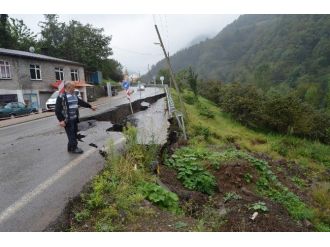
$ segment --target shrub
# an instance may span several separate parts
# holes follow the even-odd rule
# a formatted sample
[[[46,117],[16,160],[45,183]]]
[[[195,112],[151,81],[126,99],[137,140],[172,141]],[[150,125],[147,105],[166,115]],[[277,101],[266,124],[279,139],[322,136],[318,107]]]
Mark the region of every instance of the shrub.
[[[269,211],[268,208],[264,202],[260,202],[259,200],[259,202],[251,204],[248,208],[251,210],[256,211],[262,212],[266,212]]]
[[[203,116],[207,118],[213,119],[215,116],[215,115],[211,110],[200,103],[196,106],[198,107],[199,115]]]
[[[241,196],[240,196],[234,192],[229,192],[225,194],[223,198],[224,202],[225,203],[231,200],[237,200],[241,199]]]
[[[204,127],[201,125],[199,125],[195,126],[197,125],[193,126],[194,135],[197,136],[201,136],[205,139],[204,140],[208,141],[210,136],[211,136],[211,132],[209,128],[208,127]]]
[[[215,177],[202,166],[202,161],[208,159],[206,158],[210,153],[188,148],[181,148],[176,151],[171,158],[166,161],[167,165],[177,170],[178,172],[177,178],[182,182],[185,187],[189,189],[199,191],[208,194],[213,194],[216,184]]]
[[[157,185],[153,183],[143,183],[139,188],[146,199],[157,205],[161,207],[169,210],[173,212],[179,212],[179,203],[178,205],[179,200],[178,196],[174,193],[166,190],[158,185]]]
[[[250,127],[270,130],[285,134],[292,134],[301,137],[306,137],[315,140],[319,140],[324,143],[330,144],[330,115],[324,111],[317,110],[311,105],[301,100],[298,96],[297,91],[291,91],[283,94],[280,90],[271,90],[266,94],[261,90],[252,85],[244,85],[237,83],[232,83],[220,87],[219,103],[224,112],[230,113],[233,118]]]
[[[196,97],[193,95],[188,94],[184,94],[183,97],[184,102],[190,105],[194,105],[196,101]]]

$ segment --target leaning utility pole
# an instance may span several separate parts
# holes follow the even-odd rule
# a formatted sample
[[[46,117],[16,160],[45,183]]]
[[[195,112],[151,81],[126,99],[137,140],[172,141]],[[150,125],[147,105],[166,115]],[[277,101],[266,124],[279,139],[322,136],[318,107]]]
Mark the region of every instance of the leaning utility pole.
[[[184,115],[187,116],[182,99],[178,86],[176,82],[176,80],[171,66],[170,61],[168,54],[166,51],[161,38],[157,25],[155,25],[155,27],[160,43],[161,46],[163,50],[166,60],[167,64],[169,68],[171,78],[173,83],[174,83],[176,91],[178,92],[180,104],[181,110]]]

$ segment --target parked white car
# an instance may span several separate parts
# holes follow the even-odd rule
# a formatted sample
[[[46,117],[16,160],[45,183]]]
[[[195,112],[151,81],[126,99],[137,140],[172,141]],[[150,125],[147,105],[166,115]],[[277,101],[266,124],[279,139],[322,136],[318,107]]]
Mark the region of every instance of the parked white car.
[[[46,110],[55,110],[56,101],[59,94],[59,91],[55,91],[46,102]],[[74,90],[74,91],[77,96],[81,99],[82,99],[81,96],[80,91],[77,89]]]

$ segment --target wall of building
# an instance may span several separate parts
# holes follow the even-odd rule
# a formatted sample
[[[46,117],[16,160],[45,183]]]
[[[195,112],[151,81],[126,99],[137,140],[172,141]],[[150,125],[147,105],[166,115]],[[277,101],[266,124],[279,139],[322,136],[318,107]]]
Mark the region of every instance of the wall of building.
[[[0,79],[0,89],[13,90],[17,90],[22,88],[19,87],[18,68],[18,63],[17,65],[18,60],[12,57],[8,57],[0,55],[0,61],[5,61],[9,62],[11,71],[11,79]]]
[[[4,94],[10,90],[10,93],[16,92],[17,94],[18,101],[22,102],[26,99],[30,98],[35,100],[35,95],[37,95],[37,103],[39,108],[45,108],[45,104],[47,100],[56,89],[50,85],[56,81],[55,68],[59,67],[63,69],[64,76],[64,80],[71,80],[71,69],[77,69],[79,76],[79,80],[85,81],[84,68],[73,64],[68,64],[48,61],[44,61],[36,59],[15,57],[9,56],[0,55],[0,60],[9,61],[11,68],[11,79],[0,79],[0,95]],[[35,64],[40,66],[41,74],[41,80],[31,80],[30,75],[30,64]],[[80,89],[84,92],[87,89]],[[7,90],[6,92],[3,90]],[[34,101],[34,105],[36,104]]]

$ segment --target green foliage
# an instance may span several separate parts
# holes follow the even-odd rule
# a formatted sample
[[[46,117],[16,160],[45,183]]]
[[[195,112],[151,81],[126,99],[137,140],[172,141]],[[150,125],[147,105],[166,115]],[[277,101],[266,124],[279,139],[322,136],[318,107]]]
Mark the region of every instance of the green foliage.
[[[256,183],[257,190],[261,195],[266,196],[273,200],[282,204],[288,211],[293,218],[298,219],[310,219],[314,216],[312,210],[308,207],[300,200],[298,196],[288,190],[277,178],[270,168],[267,161],[258,159],[247,153],[239,150],[231,149],[229,149],[218,155],[221,164],[221,157],[223,157],[223,160],[227,160],[243,159],[248,161],[252,165],[259,171],[259,178]]]
[[[244,179],[246,183],[251,183],[253,178],[253,176],[251,174],[247,173],[245,174],[244,175]]]
[[[205,232],[206,231],[211,231],[218,232],[220,229],[226,222],[224,215],[219,214],[219,209],[214,208],[210,203],[207,203],[203,208],[198,218],[198,220],[195,231]]]
[[[208,127],[204,127],[201,125],[196,125],[198,126],[193,126],[194,132],[194,136],[201,136],[205,139],[204,140],[208,141],[210,136],[211,136],[211,132],[209,128]]]
[[[176,229],[179,229],[187,227],[189,225],[187,223],[180,221],[179,221],[175,223],[174,226]]]
[[[258,201],[260,202],[254,203],[248,206],[249,209],[255,211],[261,212],[265,213],[263,212],[267,212],[269,211],[265,203],[263,202],[262,202]]]
[[[130,125],[128,125],[128,127],[124,129],[123,133],[126,139],[127,148],[129,149],[133,149],[136,146],[137,142],[137,129],[134,127]]]
[[[322,232],[330,232],[330,225],[324,224],[325,223],[320,223],[315,226],[315,227],[317,231]]]
[[[123,75],[123,69],[122,65],[116,60],[107,58],[105,59],[103,59],[101,63],[101,67],[99,68],[102,72],[102,77],[107,80],[110,79],[115,81],[118,82],[122,81]]]
[[[36,52],[51,56],[78,62],[82,63],[88,70],[102,70],[104,79],[112,79],[116,81],[120,81],[122,76],[122,67],[119,62],[113,59],[107,58],[113,54],[110,45],[112,37],[104,34],[104,29],[95,27],[89,24],[84,25],[76,20],[72,20],[67,24],[63,22],[59,22],[59,16],[55,14],[45,14],[45,20],[39,23],[41,30],[39,39],[37,41],[37,35],[30,30],[22,20],[11,18],[5,14],[1,14],[0,19],[0,47],[5,48],[26,51],[32,46],[36,48]]]
[[[227,192],[224,196],[223,198],[224,202],[225,203],[232,200],[237,200],[241,199],[241,196],[237,194],[234,192]]]
[[[281,91],[272,90],[265,94],[261,91],[257,89],[252,85],[242,85],[237,83],[226,85],[221,88],[221,93],[219,97],[219,104],[224,111],[230,113],[233,118],[251,127],[270,130],[285,134],[291,134],[316,140],[319,140],[325,143],[330,143],[330,115],[316,110],[308,104],[303,102],[294,92],[282,95]],[[285,155],[286,151],[284,147],[280,152]]]
[[[219,103],[221,107],[224,111],[229,113],[237,120],[251,127],[257,127],[259,122],[261,122],[261,117],[262,115],[261,108],[263,101],[263,96],[262,92],[252,85],[243,85],[236,83],[232,84],[228,84],[221,88],[219,99]]]
[[[88,209],[84,209],[80,212],[75,212],[75,216],[74,217],[76,221],[81,222],[89,218],[90,216],[90,211]]]
[[[197,109],[198,107],[199,113],[200,115],[210,119],[214,119],[215,115],[214,112],[213,112],[207,107],[203,104],[199,102],[196,105]]]
[[[5,48],[13,48],[12,45],[12,44],[14,41],[13,37],[11,35],[10,26],[7,14],[0,14],[0,47]]]
[[[213,102],[218,103],[221,90],[221,85],[222,85],[220,81],[210,80],[202,80],[198,82],[198,91],[200,95],[205,97],[207,98]]]
[[[183,94],[183,98],[184,102],[190,105],[194,105],[197,101],[197,99],[191,92],[187,91]]]
[[[306,182],[302,179],[298,177],[295,176],[291,178],[291,181],[297,185],[299,187],[306,187]]]
[[[42,49],[47,50],[48,55],[55,56],[82,63],[86,65],[90,69],[96,69],[101,67],[103,60],[108,58],[108,56],[112,55],[112,50],[109,46],[112,37],[104,35],[104,28],[96,28],[89,24],[84,25],[76,20],[72,20],[67,24],[58,22],[58,15],[45,15],[45,21],[41,23],[41,41],[40,41]]]
[[[22,20],[11,18],[6,14],[0,14],[0,47],[3,48],[20,50],[27,51],[32,46],[36,48],[37,40],[37,35],[32,32],[26,25]]]
[[[190,66],[188,70],[187,81],[191,89],[195,96],[196,98],[198,95],[197,86],[197,82],[198,74],[195,73],[191,67]]]
[[[29,48],[32,47],[37,48],[37,34],[34,34],[26,25],[23,21],[24,20],[13,19],[15,18],[10,18],[10,24],[11,36],[14,41],[11,48],[14,49],[26,51],[29,51]]]
[[[210,195],[213,194],[216,184],[215,177],[209,172],[201,165],[201,161],[206,160],[207,153],[202,150],[198,150],[187,148],[181,148],[174,153],[171,158],[166,161],[167,165],[177,170],[178,172],[177,178],[181,181],[186,188],[193,190],[199,191]]]
[[[113,150],[109,150],[109,154],[105,168],[100,174],[93,179],[89,193],[82,195],[83,209],[76,213],[75,217],[77,221],[82,222],[93,216],[93,227],[98,231],[118,231],[122,229],[123,223],[132,222],[137,217],[141,217],[146,213],[140,206],[145,197],[145,192],[141,188],[142,184],[152,183],[154,179],[149,170],[150,161],[155,159],[156,154],[158,150],[157,147],[152,145],[148,146],[137,145],[136,140],[136,128],[128,127],[125,132],[126,137],[128,141],[128,149],[123,153],[119,155]],[[148,195],[153,199],[157,200],[157,193],[162,197],[157,201],[166,207],[174,208],[175,201],[178,201],[177,196],[169,193],[157,188],[149,191]],[[114,148],[110,141],[110,148]],[[164,196],[164,201],[161,200]]]
[[[166,190],[158,185],[157,185],[153,183],[143,183],[139,188],[144,196],[146,197],[146,199],[163,208],[167,209],[172,212],[176,212],[176,213],[180,212],[179,204],[179,200],[178,196],[174,193]]]
[[[252,83],[266,91],[272,87],[278,87],[283,84],[292,89],[296,89],[303,84],[307,85],[299,97],[317,108],[325,108],[325,103],[330,88],[323,87],[322,84],[329,81],[330,65],[330,50],[329,39],[330,19],[329,15],[241,15],[238,19],[231,23],[212,39],[210,39],[178,52],[171,57],[174,70],[179,71],[191,66],[199,76],[205,80],[199,84],[203,84],[208,80],[221,81],[226,83],[230,82]],[[201,85],[199,93],[216,102],[219,95],[216,85],[205,94],[208,88]],[[166,67],[165,60],[161,60],[150,72],[155,75],[161,68]]]
[[[216,157],[212,167],[217,169],[225,162],[238,159],[238,157],[245,157],[240,152],[247,150],[254,153],[265,153],[274,159],[280,159],[282,158],[278,153],[279,148],[284,149],[286,154],[286,159],[293,160],[300,165],[308,169],[308,178],[314,180],[319,180],[324,178],[326,169],[330,166],[330,147],[317,141],[312,141],[288,135],[284,135],[262,132],[245,127],[230,118],[230,116],[222,111],[217,112],[217,107],[203,97],[199,97],[199,101],[203,103],[217,115],[213,122],[207,119],[200,117],[198,109],[193,106],[187,106],[187,112],[191,123],[188,127],[192,134],[192,125],[201,125],[206,128],[209,128],[213,133],[221,137],[216,139],[212,139],[212,145],[209,143],[204,143],[197,139],[197,142],[191,142],[191,145],[197,145],[199,150],[206,145],[213,149],[213,145],[217,145],[221,149],[226,148],[233,143],[240,146],[242,150],[225,150],[222,152],[209,152]],[[317,191],[324,191],[320,197],[320,205],[315,204],[316,199],[313,198],[313,206],[302,201],[297,195],[289,194],[284,187],[278,187],[281,183],[277,178],[274,182],[266,172],[256,174],[249,171],[253,176],[253,185],[256,181],[256,189],[260,196],[265,196],[272,200],[281,204],[287,209],[290,215],[297,219],[309,219],[316,228],[326,230],[327,226],[329,212],[324,209],[329,208],[323,198],[330,198],[327,194],[325,189],[317,189]],[[286,169],[285,166],[275,166],[274,171],[282,172]],[[267,163],[258,163],[261,170],[263,165],[266,171],[271,168]],[[263,140],[266,142],[254,144],[257,139]],[[311,187],[307,187],[302,189],[309,191]],[[286,92],[284,87],[283,93]]]
[[[318,208],[315,210],[319,220],[318,225],[317,227],[319,231],[329,231],[330,227],[330,182],[320,182],[313,186],[311,195],[314,200],[318,205]]]

